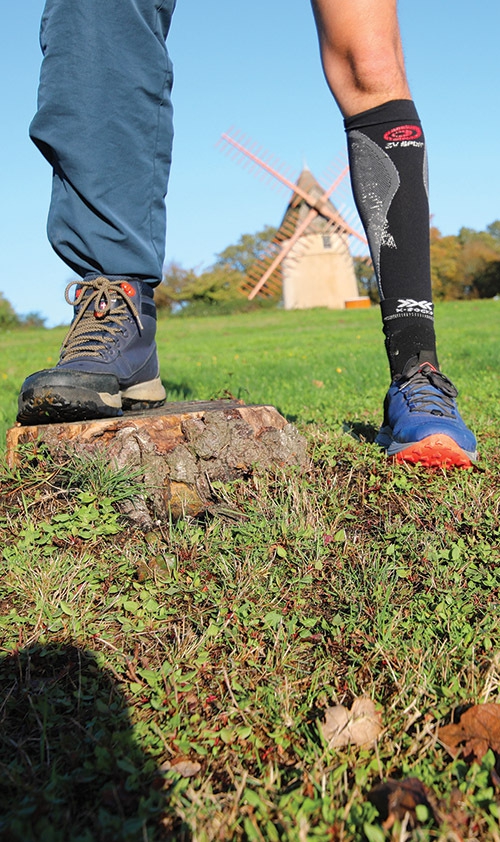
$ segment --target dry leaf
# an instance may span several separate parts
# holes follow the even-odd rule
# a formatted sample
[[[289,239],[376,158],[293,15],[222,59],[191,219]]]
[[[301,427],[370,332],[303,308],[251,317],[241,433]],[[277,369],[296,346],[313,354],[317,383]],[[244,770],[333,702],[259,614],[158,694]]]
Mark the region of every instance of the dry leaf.
[[[415,828],[418,823],[416,812],[417,806],[423,805],[429,810],[429,815],[439,821],[439,811],[434,793],[416,777],[400,780],[389,779],[373,788],[367,798],[376,806],[385,829],[390,830],[396,821],[402,822],[407,814],[409,828]]]
[[[462,835],[467,831],[471,818],[464,806],[467,797],[457,788],[453,788],[446,805],[442,800],[440,803],[442,808],[440,816],[436,818],[441,824],[445,822],[449,827],[455,830],[459,837],[458,842],[462,839]]]
[[[179,757],[174,759],[171,761],[166,761],[162,763],[158,770],[161,774],[171,770],[179,774],[183,777],[188,778],[194,776],[201,770],[201,766],[198,762],[189,760],[189,758]]]
[[[342,705],[331,707],[326,710],[324,723],[320,724],[322,735],[328,743],[329,748],[346,746],[350,743],[360,746],[372,744],[378,737],[382,729],[380,714],[376,711],[374,703],[368,697],[361,697],[354,701],[350,711]]]
[[[456,835],[457,842],[463,839],[463,834],[467,829],[470,817],[463,808],[464,795],[457,789],[453,790],[448,801],[437,798],[433,790],[416,778],[409,778],[400,780],[389,779],[373,788],[367,797],[378,809],[383,828],[390,831],[396,821],[403,822],[407,816],[406,820],[410,829],[414,829],[419,823],[417,808],[421,805],[426,806],[429,816],[439,825],[446,824]]]
[[[454,757],[462,748],[464,758],[469,762],[480,761],[490,748],[500,755],[500,705],[493,703],[472,706],[462,714],[458,723],[444,726],[438,729],[438,738]]]
[[[186,778],[191,777],[197,774],[201,769],[201,764],[195,761],[185,760],[180,760],[180,761],[172,763],[172,770]]]
[[[349,712],[347,708],[341,705],[328,708],[325,713],[325,721],[319,725],[323,736],[328,742],[330,747],[348,744],[349,738],[342,742],[342,737],[346,732],[349,721]]]

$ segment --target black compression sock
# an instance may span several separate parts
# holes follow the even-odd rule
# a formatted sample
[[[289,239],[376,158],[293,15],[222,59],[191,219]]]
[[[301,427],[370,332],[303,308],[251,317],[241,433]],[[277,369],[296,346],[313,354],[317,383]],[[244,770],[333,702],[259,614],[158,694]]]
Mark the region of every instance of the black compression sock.
[[[386,345],[392,376],[400,374],[409,358],[431,348],[435,360],[435,337],[430,272],[427,161],[424,137],[414,102],[407,100],[394,100],[344,120],[348,141],[353,194],[366,232],[379,288]]]

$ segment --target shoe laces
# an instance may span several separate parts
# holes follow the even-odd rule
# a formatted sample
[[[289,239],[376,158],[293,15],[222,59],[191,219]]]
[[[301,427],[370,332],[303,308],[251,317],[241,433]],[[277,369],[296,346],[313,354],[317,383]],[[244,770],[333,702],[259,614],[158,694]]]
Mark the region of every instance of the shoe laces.
[[[102,354],[123,330],[123,325],[132,315],[141,331],[143,327],[138,310],[132,299],[136,289],[126,281],[111,281],[107,278],[101,276],[89,281],[73,281],[66,287],[65,296],[67,303],[75,307],[75,316],[61,348],[61,357],[65,362],[83,356],[102,356]],[[77,287],[74,299],[69,294],[73,286]]]
[[[427,412],[433,415],[451,418],[456,417],[456,407],[455,402],[458,392],[453,383],[430,363],[423,363],[417,367],[413,366],[408,371],[403,373],[398,390],[404,394],[410,412]]]

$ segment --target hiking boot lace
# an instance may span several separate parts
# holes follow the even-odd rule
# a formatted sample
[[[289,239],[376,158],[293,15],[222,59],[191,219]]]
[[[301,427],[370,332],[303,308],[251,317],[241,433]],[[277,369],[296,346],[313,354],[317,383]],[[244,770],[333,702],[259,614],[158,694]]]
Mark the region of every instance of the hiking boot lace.
[[[73,281],[65,289],[65,300],[71,305],[76,307],[76,314],[61,348],[61,357],[65,362],[83,356],[102,356],[103,351],[123,332],[123,325],[131,313],[141,331],[143,327],[138,310],[130,296],[130,285],[125,281],[112,281],[104,277],[98,277],[89,281]],[[74,286],[78,287],[74,300],[70,296],[70,290]]]
[[[429,364],[424,364],[414,372],[410,372],[399,387],[399,391],[404,393],[410,412],[428,412],[432,414],[450,418],[454,418],[456,414],[456,408],[454,400],[459,392],[450,380]]]

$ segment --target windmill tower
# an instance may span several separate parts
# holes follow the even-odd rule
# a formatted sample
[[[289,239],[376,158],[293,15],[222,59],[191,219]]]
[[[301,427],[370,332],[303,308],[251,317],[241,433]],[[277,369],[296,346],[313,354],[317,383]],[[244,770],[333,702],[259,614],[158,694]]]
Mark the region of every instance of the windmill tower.
[[[275,238],[269,249],[252,268],[240,291],[249,298],[282,295],[285,309],[302,309],[314,307],[341,309],[347,306],[369,306],[369,300],[358,295],[353,259],[354,252],[368,260],[367,244],[356,223],[349,223],[346,212],[340,213],[329,197],[339,188],[348,171],[345,166],[326,192],[318,183],[308,168],[304,168],[297,181],[293,182],[240,140],[225,133],[220,140],[229,152],[260,169],[292,190],[292,195]]]

